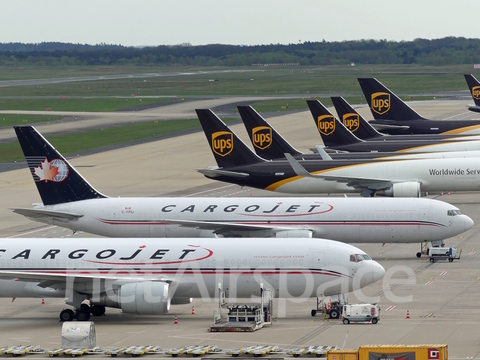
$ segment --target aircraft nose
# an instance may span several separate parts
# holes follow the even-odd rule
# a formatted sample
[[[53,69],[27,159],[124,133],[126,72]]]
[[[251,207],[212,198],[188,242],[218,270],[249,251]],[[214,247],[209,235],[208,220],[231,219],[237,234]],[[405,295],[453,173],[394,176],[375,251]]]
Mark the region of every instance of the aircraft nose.
[[[385,271],[384,267],[375,261],[374,260],[374,264],[372,272],[373,274],[373,282],[375,282],[383,278]]]
[[[360,287],[364,287],[369,285],[383,278],[385,273],[385,269],[380,264],[372,260],[365,263],[365,267],[355,274],[360,277]]]
[[[466,231],[472,228],[474,224],[474,221],[469,217],[465,215],[464,218],[465,216],[464,223],[465,231]]]

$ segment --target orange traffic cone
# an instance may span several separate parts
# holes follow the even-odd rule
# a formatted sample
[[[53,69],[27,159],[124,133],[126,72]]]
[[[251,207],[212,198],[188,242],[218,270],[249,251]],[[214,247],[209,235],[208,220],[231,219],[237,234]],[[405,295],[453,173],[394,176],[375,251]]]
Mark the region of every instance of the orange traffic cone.
[[[175,315],[175,317],[174,324],[178,324],[177,315]]]
[[[195,313],[195,310],[193,304],[192,306],[192,315],[196,314]]]
[[[42,301],[41,304],[44,305],[45,305],[45,301],[42,297]]]
[[[410,319],[409,310],[407,310],[407,314],[406,319]]]

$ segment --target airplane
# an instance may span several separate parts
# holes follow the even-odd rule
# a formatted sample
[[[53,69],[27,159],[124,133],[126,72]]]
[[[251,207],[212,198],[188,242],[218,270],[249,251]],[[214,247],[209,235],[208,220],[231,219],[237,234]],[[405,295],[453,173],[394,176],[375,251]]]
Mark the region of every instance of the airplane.
[[[1,239],[0,250],[0,297],[23,298],[50,297],[65,298],[66,304],[75,308],[60,311],[60,321],[88,321],[91,314],[95,316],[104,315],[106,307],[119,308],[125,313],[139,315],[159,315],[169,313],[170,304],[189,303],[191,298],[211,299],[216,296],[219,282],[228,291],[229,297],[236,298],[260,296],[261,284],[274,292],[277,298],[305,298],[338,294],[360,289],[381,279],[385,272],[384,268],[361,250],[351,245],[330,240],[249,238],[237,239],[194,239],[186,238],[170,239],[132,238],[128,240],[113,238],[80,238],[68,242],[64,238],[28,239]]]
[[[65,158],[32,126],[18,126],[15,130],[43,203],[30,208],[15,208],[13,211],[35,221],[108,237],[251,237],[304,237],[327,238],[350,243],[368,242],[372,243],[405,242],[441,245],[443,239],[455,236],[469,229],[474,223],[465,215],[460,216],[458,208],[438,200],[428,199],[376,198],[372,199],[358,198],[297,198],[293,197],[235,198],[196,198],[192,197],[176,198],[163,197],[147,198],[129,198],[107,197],[91,186]],[[47,181],[41,169],[49,169],[53,174],[64,173],[68,175],[60,181],[53,176]],[[395,214],[409,214],[408,219],[401,217],[396,218],[384,217],[384,213]]]
[[[480,82],[471,74],[464,74],[464,76],[470,91],[473,99],[475,103],[475,106],[470,106],[467,108],[471,111],[476,112],[480,112]]]
[[[295,194],[344,193],[354,192],[366,196],[382,195],[396,197],[419,197],[422,192],[447,191],[480,191],[480,169],[478,165],[478,158],[444,158],[387,160],[325,160],[299,161],[306,170],[308,175],[303,172],[299,175],[293,168],[290,161],[276,160],[268,161],[256,155],[209,109],[195,109],[210,146],[218,165],[196,170],[208,178],[215,180],[272,191]]]
[[[376,152],[396,152],[407,153],[430,152],[469,151],[480,151],[480,140],[476,139],[464,138],[446,141],[432,140],[420,140],[408,139],[398,140],[387,138],[368,140],[361,140],[356,136],[340,121],[318,100],[307,100],[313,119],[324,144],[330,149],[345,152],[363,152],[367,151]]]
[[[330,97],[337,113],[338,117],[345,126],[350,131],[361,140],[374,141],[396,141],[400,140],[404,141],[417,140],[435,140],[440,141],[444,140],[449,141],[478,140],[480,139],[480,137],[471,135],[437,134],[418,134],[396,135],[386,135],[379,132],[367,121],[342,97]]]
[[[374,78],[358,78],[359,82],[374,118],[370,122],[374,127],[383,132],[391,135],[408,134],[451,134],[474,135],[480,135],[480,120],[433,120],[424,118],[376,79]]]
[[[341,152],[331,149],[326,149],[322,146],[318,145],[310,149],[315,153],[302,153],[296,149],[289,143],[257,112],[250,106],[238,106],[239,113],[249,136],[256,154],[260,157],[267,160],[281,159],[285,158],[285,153],[289,153],[297,160],[322,160],[363,159],[368,159],[387,160],[392,158],[399,159],[426,158],[467,157],[480,157],[480,151],[453,152],[415,153],[410,153],[406,154],[397,152]],[[377,132],[374,128],[370,126],[371,129],[381,136],[386,136]],[[424,135],[427,136],[443,136],[441,135]],[[393,138],[398,136],[389,136]],[[347,126],[348,123],[343,125]],[[349,106],[346,102],[344,103]]]

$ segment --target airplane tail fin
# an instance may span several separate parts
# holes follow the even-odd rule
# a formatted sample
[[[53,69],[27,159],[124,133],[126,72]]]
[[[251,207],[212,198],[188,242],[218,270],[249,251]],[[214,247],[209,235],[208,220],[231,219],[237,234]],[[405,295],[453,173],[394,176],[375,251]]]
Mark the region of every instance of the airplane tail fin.
[[[289,153],[293,155],[300,155],[301,153],[290,145],[263,117],[250,106],[237,106],[239,112],[248,134],[254,147],[256,154],[261,157],[268,160],[279,159],[283,159],[285,153]]]
[[[14,126],[15,131],[30,170],[44,205],[53,205],[57,204],[97,198],[103,198],[107,197],[94,189],[56,149],[32,126]]]
[[[476,106],[480,106],[480,83],[473,75],[469,74],[464,74],[465,79],[469,88],[474,101]]]
[[[334,116],[319,100],[306,100],[312,114],[314,121],[321,136],[325,146],[332,148],[339,146],[348,145],[363,142],[359,138],[354,135],[337,119]]]
[[[393,120],[397,121],[414,120],[425,120],[425,119],[380,82],[374,78],[357,78],[373,115],[376,120]]]
[[[209,109],[195,109],[196,112],[208,141],[218,166],[222,168],[227,167],[231,167],[251,164],[266,161],[259,157],[240,139],[228,127],[220,118]]]
[[[380,133],[367,122],[343,97],[331,97],[332,102],[335,108],[340,121],[356,136],[362,140],[366,140],[383,137],[384,135]]]

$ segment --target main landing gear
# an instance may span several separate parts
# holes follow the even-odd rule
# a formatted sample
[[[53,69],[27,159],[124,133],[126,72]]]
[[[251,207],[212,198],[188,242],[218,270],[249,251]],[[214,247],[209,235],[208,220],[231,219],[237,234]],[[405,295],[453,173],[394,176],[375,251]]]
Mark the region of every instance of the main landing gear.
[[[94,305],[90,306],[84,303],[74,311],[71,309],[65,309],[60,312],[60,321],[62,322],[71,321],[75,319],[78,321],[88,321],[91,315],[96,316],[101,316],[105,314],[105,306]]]

